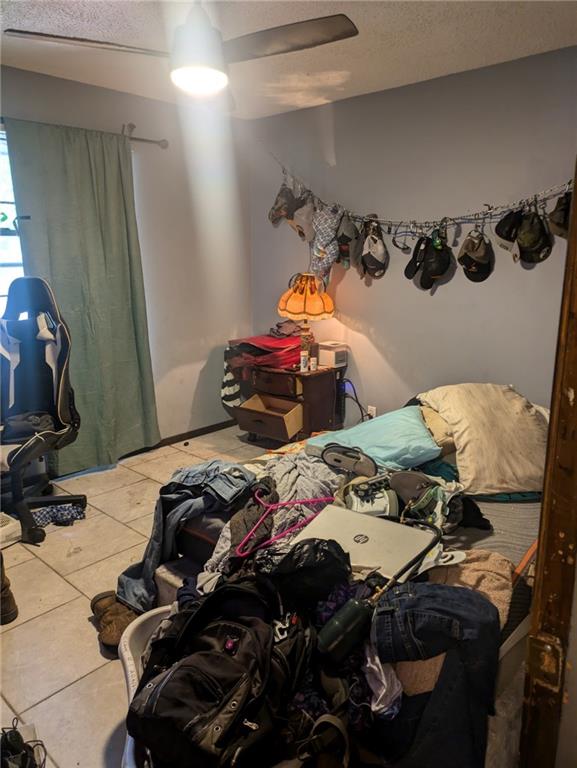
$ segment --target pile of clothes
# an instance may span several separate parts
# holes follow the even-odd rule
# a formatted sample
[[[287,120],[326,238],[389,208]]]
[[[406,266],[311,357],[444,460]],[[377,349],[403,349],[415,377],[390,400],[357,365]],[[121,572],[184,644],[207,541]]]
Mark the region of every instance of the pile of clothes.
[[[216,460],[178,471],[162,490],[155,511],[153,531],[142,563],[131,566],[120,576],[116,599],[135,615],[155,606],[154,572],[160,563],[176,558],[178,534],[186,527],[199,542],[200,573],[184,581],[170,615],[152,639],[143,662],[143,674],[127,718],[128,729],[139,744],[148,749],[155,768],[186,766],[271,765],[371,765],[428,768],[480,768],[484,765],[488,716],[492,715],[501,631],[507,618],[511,596],[512,564],[500,555],[479,550],[467,552],[455,565],[438,565],[403,583],[393,584],[378,571],[364,573],[335,540],[309,538],[292,543],[298,531],[351,480],[348,474],[302,452],[274,455],[243,467]],[[335,638],[354,633],[356,640],[343,658],[337,658],[325,641],[328,627]],[[354,623],[375,595],[379,596],[360,632]]]

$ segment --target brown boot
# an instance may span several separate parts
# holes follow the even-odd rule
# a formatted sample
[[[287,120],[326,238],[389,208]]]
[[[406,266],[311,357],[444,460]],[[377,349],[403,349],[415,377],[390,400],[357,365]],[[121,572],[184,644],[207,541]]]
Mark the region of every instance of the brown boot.
[[[111,591],[98,594],[91,600],[91,606],[99,632],[98,636],[101,643],[111,649],[117,649],[123,632],[129,624],[137,618],[138,614],[117,600],[115,593]]]
[[[4,564],[2,554],[0,551],[1,573],[0,613],[0,625],[5,625],[14,621],[18,615],[18,608],[13,594],[10,588],[10,582],[5,572]]]

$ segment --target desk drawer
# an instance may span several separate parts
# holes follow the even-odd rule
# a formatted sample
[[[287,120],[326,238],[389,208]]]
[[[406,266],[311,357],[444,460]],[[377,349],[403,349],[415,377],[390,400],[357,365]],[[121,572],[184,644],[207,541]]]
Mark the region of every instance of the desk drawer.
[[[241,405],[234,409],[234,414],[238,424],[242,430],[273,439],[283,441],[287,441],[299,432],[303,425],[303,409],[301,404],[293,401],[269,396],[264,394],[255,394]]]
[[[299,377],[295,374],[284,372],[278,373],[254,368],[252,374],[252,382],[254,391],[286,397],[297,397],[302,394],[303,390],[302,383]]]

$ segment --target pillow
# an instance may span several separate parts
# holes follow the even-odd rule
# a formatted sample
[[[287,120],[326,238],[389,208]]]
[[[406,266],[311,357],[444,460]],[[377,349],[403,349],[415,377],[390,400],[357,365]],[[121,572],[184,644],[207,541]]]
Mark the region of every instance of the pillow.
[[[410,406],[393,411],[355,426],[351,428],[322,434],[308,440],[305,449],[308,455],[319,456],[328,443],[336,443],[349,447],[357,447],[374,459],[377,464],[396,469],[408,469],[440,456],[441,450],[431,436],[424,423],[419,406]]]
[[[550,420],[550,409],[544,406],[538,405],[533,403],[533,406],[537,412],[541,414],[548,424],[549,424]]]
[[[421,402],[437,411],[450,424],[455,444],[459,479],[468,494],[488,494],[523,491],[542,491],[548,428],[545,419],[528,400],[516,392],[513,387],[505,385],[470,383],[440,387],[418,395]]]
[[[438,412],[427,406],[421,406],[421,412],[425,423],[431,433],[434,440],[441,449],[441,456],[455,452],[455,446],[451,426],[442,418]]]

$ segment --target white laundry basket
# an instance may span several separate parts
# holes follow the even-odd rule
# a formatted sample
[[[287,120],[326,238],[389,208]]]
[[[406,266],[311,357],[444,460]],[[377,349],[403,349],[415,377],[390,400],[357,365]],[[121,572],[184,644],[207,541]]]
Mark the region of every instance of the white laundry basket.
[[[497,681],[497,717],[492,718],[492,726],[490,730],[487,759],[485,768],[514,768],[517,763],[517,751],[515,747],[518,742],[520,731],[520,714],[522,706],[522,673],[522,669],[531,617],[527,617],[501,647],[499,670]],[[129,625],[122,635],[119,647],[119,655],[123,668],[127,687],[128,703],[132,700],[142,672],[141,659],[150,638],[161,622],[170,612],[170,606],[163,606],[145,613]],[[134,740],[127,734],[121,768],[137,768],[134,751]],[[502,744],[513,739],[513,748],[509,747],[509,753],[505,759]]]
[[[132,700],[142,673],[141,659],[149,639],[164,618],[170,614],[170,606],[163,606],[152,610],[142,615],[129,625],[122,635],[118,650],[124,673],[127,688],[128,702]],[[131,736],[127,735],[122,761],[121,768],[137,768],[134,751],[134,742]]]

